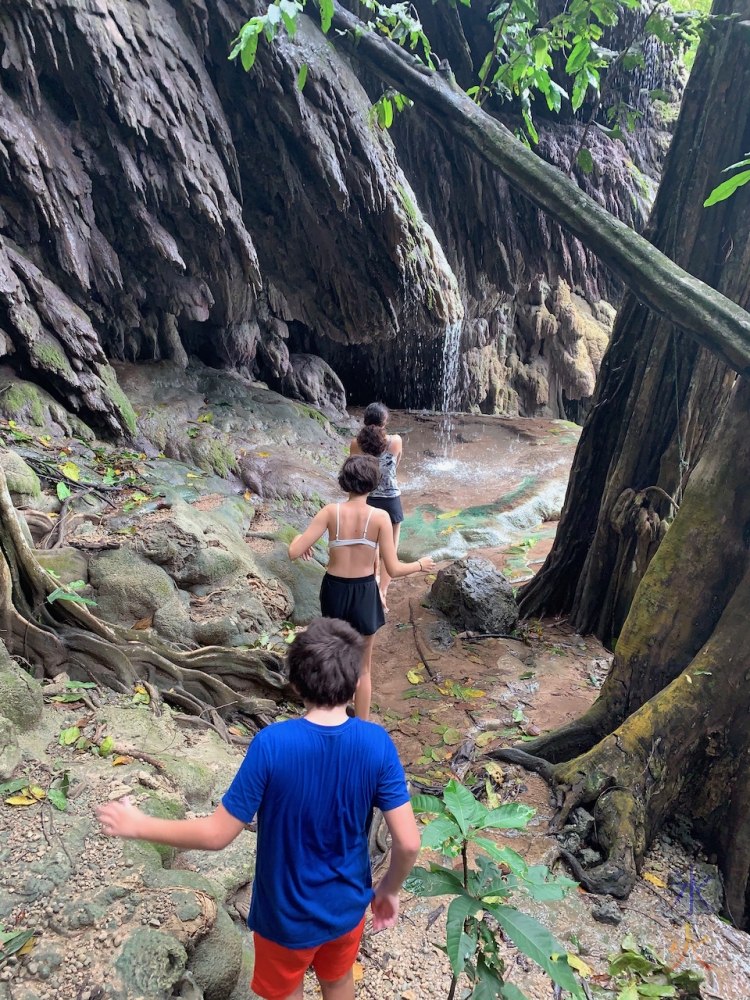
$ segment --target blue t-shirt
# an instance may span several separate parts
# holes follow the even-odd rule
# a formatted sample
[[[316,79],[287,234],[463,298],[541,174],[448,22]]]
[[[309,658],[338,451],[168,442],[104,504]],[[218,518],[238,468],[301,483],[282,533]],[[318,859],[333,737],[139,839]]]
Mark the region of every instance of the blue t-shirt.
[[[257,865],[247,926],[265,938],[290,949],[312,948],[348,933],[358,925],[373,896],[367,834],[374,806],[386,812],[409,802],[404,772],[392,740],[380,726],[354,718],[330,728],[299,719],[274,724],[256,734],[242,764],[222,803],[233,817],[247,823],[258,817]]]

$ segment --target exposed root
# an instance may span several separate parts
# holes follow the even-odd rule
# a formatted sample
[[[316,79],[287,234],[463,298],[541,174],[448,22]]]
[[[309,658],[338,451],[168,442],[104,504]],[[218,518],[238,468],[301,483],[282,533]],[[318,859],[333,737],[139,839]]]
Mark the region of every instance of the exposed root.
[[[501,748],[489,752],[487,756],[493,759],[520,766],[529,771],[536,773],[546,781],[554,791],[557,785],[554,767],[547,761],[518,749],[510,748]]]
[[[263,726],[275,709],[275,701],[296,697],[283,671],[283,659],[268,651],[206,647],[188,652],[179,651],[155,637],[145,637],[142,632],[104,623],[82,604],[61,599],[50,605],[46,599],[59,583],[41,567],[22,532],[8,489],[4,473],[0,468],[0,634],[12,655],[21,656],[49,676],[75,666],[87,677],[120,691],[131,691],[136,684],[145,684],[157,713],[161,699],[179,706],[185,712],[210,720],[210,724],[227,742],[231,739],[221,712],[228,710],[245,714]]]

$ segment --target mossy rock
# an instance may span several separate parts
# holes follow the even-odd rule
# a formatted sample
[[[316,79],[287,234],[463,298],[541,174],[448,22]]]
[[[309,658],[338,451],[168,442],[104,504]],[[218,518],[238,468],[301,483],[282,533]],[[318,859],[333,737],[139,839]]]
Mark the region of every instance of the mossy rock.
[[[290,620],[296,625],[306,625],[321,614],[319,595],[321,583],[325,572],[324,568],[316,561],[305,562],[301,560],[290,561],[287,554],[287,545],[277,542],[272,552],[258,557],[265,569],[279,579],[291,592],[294,602],[294,608]]]
[[[240,934],[226,911],[219,906],[216,923],[208,936],[200,941],[191,955],[187,967],[192,973],[198,986],[202,989],[205,1000],[226,1000],[237,985],[242,966],[243,950]]]
[[[245,938],[242,956],[242,962],[237,984],[229,999],[230,1000],[257,1000],[257,996],[250,988],[254,968],[255,956],[252,944]]]
[[[7,718],[0,716],[0,783],[10,779],[20,760],[20,751],[18,745],[18,734],[15,725]]]
[[[128,937],[115,963],[115,967],[129,996],[140,996],[145,1000],[169,1000],[175,985],[181,977],[187,962],[187,954],[181,943],[175,938],[160,931],[144,928],[140,928]]]
[[[32,728],[37,725],[41,717],[43,708],[42,690],[38,682],[24,671],[12,660],[4,646],[0,642],[0,714],[11,721],[22,732]]]
[[[139,802],[139,808],[147,815],[159,819],[172,820],[185,818],[185,807],[180,799],[155,791],[149,791]],[[153,843],[149,845],[161,856],[163,867],[171,867],[176,853],[175,849],[166,845]]]
[[[36,474],[17,452],[10,449],[0,449],[0,465],[5,473],[8,489],[15,504],[23,503],[40,496],[41,492],[39,480]]]
[[[160,755],[160,759],[164,765],[166,773],[175,781],[189,804],[202,804],[208,802],[215,787],[217,779],[212,769],[206,765],[188,761],[183,758]]]
[[[192,635],[192,624],[187,610],[181,601],[174,583],[165,571],[124,546],[120,549],[98,553],[89,564],[90,582],[97,592],[98,615],[107,621],[127,625],[153,615],[155,629],[165,638],[183,642]]]
[[[61,584],[68,584],[74,581],[83,580],[88,583],[88,561],[85,555],[79,550],[69,546],[65,546],[58,549],[48,550],[35,550],[36,559],[44,569],[54,572],[59,578]]]

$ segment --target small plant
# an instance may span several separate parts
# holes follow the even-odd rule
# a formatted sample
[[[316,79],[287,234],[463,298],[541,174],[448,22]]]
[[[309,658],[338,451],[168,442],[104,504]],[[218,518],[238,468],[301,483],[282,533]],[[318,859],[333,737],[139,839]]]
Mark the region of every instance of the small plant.
[[[678,971],[661,961],[648,946],[639,947],[633,936],[629,934],[621,942],[621,954],[611,959],[608,971],[617,993],[606,994],[618,1000],[638,1000],[649,997],[669,998],[674,997],[686,998],[700,997],[700,985],[703,981],[703,976],[695,970],[689,969]]]
[[[462,858],[462,868],[457,871],[432,863],[429,868],[414,867],[404,887],[416,896],[454,895],[447,912],[446,945],[441,947],[451,962],[453,977],[448,1000],[453,1000],[459,976],[465,972],[473,987],[469,1000],[524,1000],[521,990],[504,980],[504,962],[500,955],[496,936],[498,924],[504,935],[522,952],[538,964],[557,985],[581,1000],[582,995],[565,950],[545,927],[533,918],[508,905],[506,901],[514,892],[525,891],[538,901],[560,900],[576,883],[566,877],[550,878],[548,867],[541,865],[528,866],[518,853],[483,836],[483,831],[490,829],[524,829],[536,811],[532,807],[513,802],[490,810],[474,798],[471,791],[453,779],[446,786],[442,799],[428,795],[417,795],[411,799],[415,814],[435,814],[436,818],[427,824],[422,835],[422,848],[439,849],[446,858]],[[477,868],[470,868],[468,854],[469,843],[483,852],[476,857]]]

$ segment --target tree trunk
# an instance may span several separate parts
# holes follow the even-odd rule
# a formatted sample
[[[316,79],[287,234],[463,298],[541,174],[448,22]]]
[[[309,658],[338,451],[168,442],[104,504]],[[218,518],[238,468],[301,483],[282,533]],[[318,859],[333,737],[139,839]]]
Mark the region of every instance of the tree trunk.
[[[334,0],[333,27],[356,39],[355,56],[382,79],[419,103],[436,122],[472,147],[533,202],[594,251],[650,309],[667,318],[741,374],[750,372],[750,315],[732,301],[684,271],[642,237],[617,220],[578,187],[574,181],[530,151],[499,122],[476,105],[458,87],[449,71],[433,72],[393,42],[367,30],[366,25]],[[747,36],[727,20],[712,39],[712,47],[748,52]],[[706,197],[720,174],[714,167],[702,195]],[[737,0],[736,7],[744,13],[748,8],[747,0]],[[711,58],[704,45],[704,59]],[[723,60],[716,59],[717,72]]]
[[[747,685],[750,657],[746,638],[750,596],[750,457],[746,433],[750,418],[750,384],[739,379],[691,479],[681,508],[641,582],[618,643],[613,666],[597,701],[581,719],[527,746],[530,754],[558,764],[545,772],[566,793],[558,827],[578,804],[594,809],[596,846],[607,855],[603,864],[587,870],[573,857],[570,864],[586,888],[623,897],[632,889],[647,846],[666,818],[678,812],[692,819],[705,843],[718,853],[727,882],[727,914],[741,926],[746,908],[745,890],[750,868],[750,820],[747,813],[750,693]]]
[[[728,394],[734,376],[718,359],[675,331],[672,324],[649,311],[629,292],[619,311],[591,410],[576,454],[563,514],[555,544],[542,570],[522,593],[521,607],[523,615],[567,614],[577,631],[594,633],[607,644],[621,631],[637,586],[665,530],[660,520],[674,512],[666,493],[678,500]],[[750,145],[750,64],[746,46],[736,34],[725,33],[713,50],[703,45],[696,59],[646,236],[663,252],[745,308],[750,300],[750,253],[746,236],[750,222],[750,192],[746,189],[719,208],[703,209],[704,191],[723,164],[735,162]],[[739,14],[750,12],[750,4],[743,0],[733,6]],[[731,13],[731,2],[716,4],[716,13]]]

